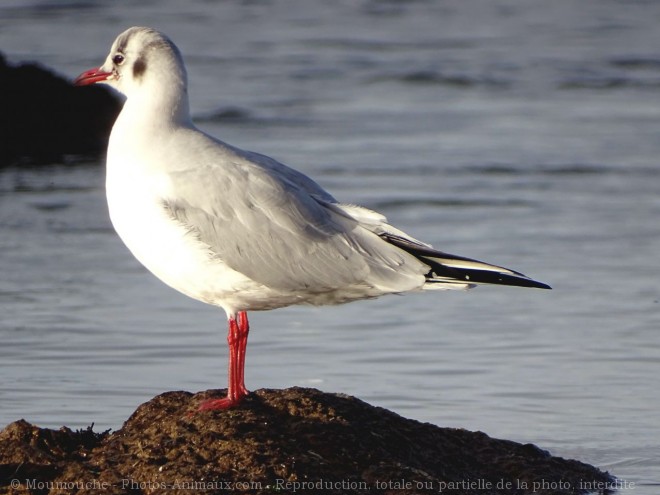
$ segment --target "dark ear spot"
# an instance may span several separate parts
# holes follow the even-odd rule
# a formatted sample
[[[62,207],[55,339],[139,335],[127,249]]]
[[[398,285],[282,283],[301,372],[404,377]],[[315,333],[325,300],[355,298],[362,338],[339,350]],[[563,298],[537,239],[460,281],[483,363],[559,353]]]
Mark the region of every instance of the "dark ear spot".
[[[135,62],[133,66],[133,78],[137,80],[141,79],[144,74],[146,70],[146,62],[143,57],[139,57]]]

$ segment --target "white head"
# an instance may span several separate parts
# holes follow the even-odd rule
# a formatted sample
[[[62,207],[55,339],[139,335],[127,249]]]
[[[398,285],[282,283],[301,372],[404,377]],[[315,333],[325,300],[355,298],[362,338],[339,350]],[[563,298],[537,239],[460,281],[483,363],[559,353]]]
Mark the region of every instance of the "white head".
[[[108,84],[126,96],[130,104],[137,103],[130,100],[142,100],[138,103],[144,107],[152,101],[160,106],[167,105],[173,112],[188,111],[187,92],[187,75],[181,54],[175,44],[165,35],[151,28],[143,27],[131,27],[119,35],[114,42],[107,58],[102,66],[88,70],[76,78],[74,85],[88,85],[96,83]]]

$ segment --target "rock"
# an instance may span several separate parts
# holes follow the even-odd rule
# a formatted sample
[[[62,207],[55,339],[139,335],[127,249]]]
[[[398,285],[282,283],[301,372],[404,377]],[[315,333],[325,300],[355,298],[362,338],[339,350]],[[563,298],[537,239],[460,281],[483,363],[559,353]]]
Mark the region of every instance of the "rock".
[[[0,53],[0,149],[0,167],[17,163],[45,163],[60,162],[75,156],[97,156],[105,152],[111,128],[121,108],[120,100],[106,88],[101,86],[75,87],[67,80],[36,64],[30,63],[13,66],[7,64],[4,56]]]
[[[233,410],[196,413],[200,401],[225,394],[221,389],[199,393],[167,392],[138,407],[118,432],[94,433],[91,428],[75,432],[65,427],[57,431],[39,428],[21,420],[8,425],[0,434],[0,491],[9,488],[12,493],[86,494],[99,493],[228,493],[270,494],[275,493],[378,494],[449,493],[453,495],[546,493],[563,494],[586,492],[583,487],[604,487],[616,481],[609,474],[577,461],[555,457],[533,445],[494,439],[483,433],[439,427],[411,420],[345,395],[323,393],[315,389],[295,388],[283,390],[259,389]]]

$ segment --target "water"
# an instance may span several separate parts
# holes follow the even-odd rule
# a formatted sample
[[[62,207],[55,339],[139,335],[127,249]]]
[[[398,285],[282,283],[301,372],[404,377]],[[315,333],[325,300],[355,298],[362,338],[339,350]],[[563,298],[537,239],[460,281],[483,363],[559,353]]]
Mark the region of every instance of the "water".
[[[395,224],[445,250],[516,268],[555,287],[553,291],[485,287],[469,292],[401,296],[331,308],[292,308],[253,314],[246,380],[250,388],[304,386],[348,393],[422,421],[483,431],[493,436],[537,444],[560,456],[579,458],[636,483],[635,494],[656,493],[660,478],[657,377],[660,370],[660,262],[659,92],[660,88],[660,4],[649,2],[590,1],[396,2],[177,2],[168,1],[121,7],[110,2],[5,1],[0,9],[0,46],[10,61],[37,60],[71,77],[101,62],[116,34],[130,25],[152,25],[169,33],[181,48],[188,63],[193,111],[201,127],[233,144],[267,153],[313,176],[340,199],[379,209]],[[112,231],[105,207],[102,166],[93,164],[0,170],[0,374],[0,425],[22,418],[46,427],[118,428],[135,406],[166,390],[201,390],[225,387],[224,314],[169,290],[137,264]],[[220,118],[229,109],[237,119]]]

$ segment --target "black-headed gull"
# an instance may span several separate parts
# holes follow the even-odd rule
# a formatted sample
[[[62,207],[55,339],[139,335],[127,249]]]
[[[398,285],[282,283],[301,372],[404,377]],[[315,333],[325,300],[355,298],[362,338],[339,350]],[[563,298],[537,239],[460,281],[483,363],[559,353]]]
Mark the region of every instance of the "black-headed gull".
[[[139,261],[165,283],[191,297],[224,309],[228,318],[229,371],[227,397],[202,403],[199,410],[224,409],[237,404],[248,392],[244,384],[245,353],[249,328],[246,310],[267,310],[295,304],[337,304],[389,294],[428,289],[467,289],[481,283],[543,288],[550,287],[509,269],[438,251],[389,225],[383,215],[359,206],[339,203],[310,178],[266,156],[233,147],[198,130],[191,121],[187,89],[187,74],[180,51],[167,36],[151,28],[133,27],[118,35],[103,66],[82,73],[75,81],[78,86],[105,82],[128,97],[113,127],[108,147],[106,187],[110,216],[117,233]]]

